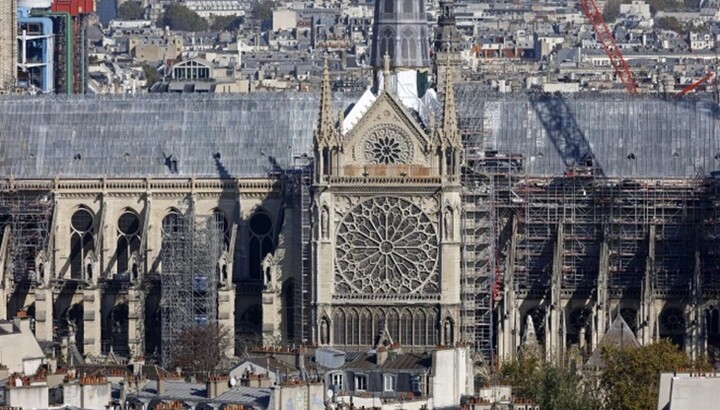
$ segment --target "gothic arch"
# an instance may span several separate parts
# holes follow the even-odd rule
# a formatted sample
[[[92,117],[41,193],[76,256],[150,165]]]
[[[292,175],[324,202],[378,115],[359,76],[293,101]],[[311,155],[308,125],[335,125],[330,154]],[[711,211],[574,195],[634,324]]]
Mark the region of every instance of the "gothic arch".
[[[80,280],[92,277],[92,265],[90,261],[94,259],[95,243],[95,214],[87,206],[79,206],[72,214],[70,222],[70,253],[69,257],[70,263],[70,278]]]
[[[275,246],[274,229],[274,225],[269,213],[262,208],[258,208],[248,220],[248,251],[249,277],[255,279],[262,279],[262,262],[266,255],[273,252]]]
[[[103,354],[107,354],[111,351],[120,356],[125,357],[129,357],[128,333],[129,329],[129,309],[127,303],[121,303],[116,305],[106,314],[102,318],[102,341],[101,346]]]
[[[210,217],[208,221],[208,228],[212,229],[216,229],[220,231],[223,236],[224,250],[228,252],[230,245],[231,224],[230,219],[227,214],[223,209],[219,208],[214,208]]]
[[[333,313],[333,340],[334,344],[339,345],[344,345],[348,344],[347,342],[345,326],[346,322],[345,319],[345,315],[342,309],[336,308]]]
[[[397,0],[383,0],[383,12],[389,14],[395,13],[394,12],[394,2]]]
[[[61,337],[70,337],[74,333],[74,341],[79,352],[83,354],[84,348],[84,310],[82,302],[71,305],[57,316],[57,325],[58,323],[57,334]]]
[[[417,55],[416,44],[417,40],[415,30],[411,27],[406,27],[403,31],[402,35],[401,44],[401,56],[404,61],[408,61],[408,59],[415,60]]]
[[[138,275],[139,267],[137,266],[139,257],[141,236],[145,233],[141,232],[142,226],[140,217],[137,212],[129,208],[125,208],[121,213],[117,221],[116,226],[117,241],[115,254],[117,271],[118,274],[128,274],[131,280],[138,280]]]
[[[403,0],[402,13],[406,15],[411,15],[416,13],[414,6],[415,2],[412,0]]]

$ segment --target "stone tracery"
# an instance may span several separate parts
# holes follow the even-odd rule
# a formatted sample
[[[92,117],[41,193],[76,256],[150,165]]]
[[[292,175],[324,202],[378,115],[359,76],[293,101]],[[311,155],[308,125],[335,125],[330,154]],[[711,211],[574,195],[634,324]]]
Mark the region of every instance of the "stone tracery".
[[[340,223],[337,239],[336,292],[341,293],[381,294],[418,293],[435,293],[439,291],[437,270],[438,244],[436,228],[427,215],[417,206],[406,200],[394,197],[383,196],[369,199],[362,202],[349,212]]]
[[[369,162],[379,164],[389,164],[410,163],[412,160],[412,144],[409,139],[401,129],[395,126],[386,125],[375,129],[365,141],[364,148],[365,159]]]

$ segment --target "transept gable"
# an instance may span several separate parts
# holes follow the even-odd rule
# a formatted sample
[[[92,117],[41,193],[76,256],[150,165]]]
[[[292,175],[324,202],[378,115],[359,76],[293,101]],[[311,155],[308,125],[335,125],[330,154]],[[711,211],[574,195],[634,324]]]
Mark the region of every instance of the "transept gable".
[[[423,127],[395,96],[384,89],[358,122],[347,133],[343,138],[343,150],[346,158],[344,164],[353,163],[357,164],[370,163],[391,165],[392,164],[420,164],[427,165],[429,161],[428,155],[433,141]]]

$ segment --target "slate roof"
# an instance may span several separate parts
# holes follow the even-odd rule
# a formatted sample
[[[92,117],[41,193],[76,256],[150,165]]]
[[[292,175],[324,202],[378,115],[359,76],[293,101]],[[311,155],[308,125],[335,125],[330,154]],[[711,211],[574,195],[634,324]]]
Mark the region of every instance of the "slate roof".
[[[145,398],[170,400],[208,402],[234,404],[240,404],[262,408],[268,408],[271,397],[271,390],[268,388],[260,388],[237,386],[212,399],[207,399],[207,392],[205,384],[195,383],[173,380],[164,380],[165,386],[163,395],[158,396],[157,391],[157,382],[149,379],[139,391],[128,395],[129,398]]]
[[[432,365],[432,356],[428,354],[410,353],[400,353],[396,354],[390,353],[386,361],[381,365],[376,365],[376,354],[373,352],[356,352],[352,353],[347,353],[346,359],[346,363],[342,368],[353,370],[372,370],[376,369],[391,370],[429,370]]]
[[[598,345],[586,363],[585,367],[596,368],[600,368],[604,367],[604,361],[602,353],[602,348],[612,346],[623,349],[630,348],[638,348],[640,344],[633,332],[622,317],[618,315],[601,339]]]
[[[20,178],[84,177],[171,177],[175,176],[238,177],[263,176],[275,169],[290,166],[297,155],[310,154],[318,107],[317,94],[286,92],[237,95],[174,95],[39,97],[6,96],[0,98],[0,176]],[[656,178],[692,177],[720,169],[720,110],[714,102],[691,99],[630,98],[624,95],[581,94],[574,97],[520,94],[496,95],[477,85],[457,86],[457,111],[460,128],[474,135],[468,140],[485,148],[525,155],[528,175],[561,176],[568,167],[591,154],[606,176]],[[335,94],[336,111],[356,101],[359,96]],[[167,163],[170,155],[178,159],[178,173],[173,175]]]

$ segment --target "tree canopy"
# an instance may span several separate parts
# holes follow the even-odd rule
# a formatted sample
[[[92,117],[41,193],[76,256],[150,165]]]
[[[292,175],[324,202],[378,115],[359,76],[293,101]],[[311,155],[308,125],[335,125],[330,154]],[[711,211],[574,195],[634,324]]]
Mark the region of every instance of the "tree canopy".
[[[252,12],[252,17],[258,20],[263,21],[271,20],[273,11],[276,6],[275,1],[271,0],[261,0],[254,4]]]
[[[579,377],[577,369],[572,363],[562,367],[541,359],[536,353],[528,355],[522,355],[517,360],[504,364],[501,370],[500,377],[501,383],[511,385],[515,397],[530,399],[544,410],[600,410],[601,402],[596,396],[597,392],[593,385]]]
[[[682,351],[668,340],[664,340],[634,349],[619,349],[611,347],[604,348],[603,354],[605,364],[605,368],[600,377],[600,386],[605,393],[605,402],[606,408],[620,410],[642,410],[656,408],[658,399],[659,377],[660,372],[673,371],[684,368],[694,368],[700,370],[710,370],[710,366],[703,360],[694,362]]]
[[[128,20],[138,20],[143,18],[145,11],[142,5],[139,1],[126,1],[118,6],[117,15],[119,19]]]
[[[213,19],[210,29],[214,31],[236,31],[242,26],[244,22],[244,18],[240,16],[218,16]]]
[[[173,354],[174,366],[182,368],[184,374],[190,374],[196,376],[208,376],[214,374],[219,368],[225,358],[225,352],[232,346],[233,340],[232,333],[226,328],[216,324],[208,324],[195,326],[183,332],[179,337],[177,347]]]
[[[206,31],[208,28],[208,22],[196,13],[185,6],[180,4],[171,4],[165,8],[163,13],[157,22],[157,27],[168,27],[172,30],[183,31]]]

